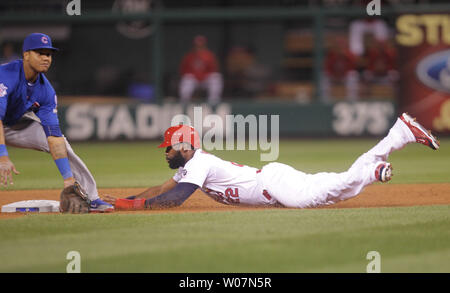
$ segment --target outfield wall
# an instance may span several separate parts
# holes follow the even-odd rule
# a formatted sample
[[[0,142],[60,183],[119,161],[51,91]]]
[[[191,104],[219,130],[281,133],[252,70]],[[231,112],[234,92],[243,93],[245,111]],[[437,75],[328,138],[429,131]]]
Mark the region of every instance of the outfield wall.
[[[101,140],[136,140],[159,139],[167,128],[172,124],[181,121],[194,126],[202,132],[212,130],[222,130],[229,131],[233,129],[240,131],[254,127],[260,128],[266,125],[269,132],[279,130],[280,137],[299,137],[303,136],[324,137],[349,136],[378,136],[386,134],[396,117],[396,105],[389,101],[369,101],[352,103],[346,102],[341,102],[330,104],[302,104],[291,102],[264,102],[259,103],[249,102],[223,103],[218,106],[215,112],[206,104],[189,107],[186,117],[182,116],[183,111],[180,105],[171,103],[160,104],[130,104],[76,103],[59,106],[59,117],[63,131],[70,141]]]

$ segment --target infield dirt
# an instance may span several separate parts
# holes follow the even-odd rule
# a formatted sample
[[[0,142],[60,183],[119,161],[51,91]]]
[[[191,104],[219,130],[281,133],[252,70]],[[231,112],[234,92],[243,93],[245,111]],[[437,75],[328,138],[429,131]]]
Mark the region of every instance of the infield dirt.
[[[437,184],[377,184],[366,187],[362,193],[356,197],[336,204],[324,207],[322,208],[352,208],[375,207],[409,206],[426,205],[446,205],[450,204],[450,183],[439,183]],[[232,206],[226,205],[216,202],[200,191],[196,191],[181,207],[159,210],[135,211],[123,211],[115,213],[158,213],[181,212],[207,212],[274,208],[272,207]],[[10,203],[25,200],[59,200],[59,190],[52,189],[50,190],[7,190],[0,191],[0,206]],[[114,189],[99,189],[99,193],[104,195],[107,194],[119,197],[124,197],[142,192],[146,188],[116,188]],[[0,219],[4,219],[18,217],[25,215],[25,213],[0,213]]]

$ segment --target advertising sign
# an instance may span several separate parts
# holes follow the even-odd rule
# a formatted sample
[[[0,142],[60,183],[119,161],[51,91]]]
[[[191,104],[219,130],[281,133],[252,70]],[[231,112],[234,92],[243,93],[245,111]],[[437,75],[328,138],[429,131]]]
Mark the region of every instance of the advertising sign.
[[[450,12],[440,14],[410,14],[398,16],[396,23],[396,41],[399,46],[400,84],[399,111],[407,112],[418,119],[424,127],[439,133],[450,133]]]

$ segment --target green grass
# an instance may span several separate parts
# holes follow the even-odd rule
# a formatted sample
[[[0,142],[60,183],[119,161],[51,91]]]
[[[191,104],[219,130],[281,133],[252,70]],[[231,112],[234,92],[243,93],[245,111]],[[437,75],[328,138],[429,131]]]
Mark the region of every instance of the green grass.
[[[31,214],[24,217],[0,220],[0,272],[65,272],[68,262],[66,256],[69,251],[78,251],[81,255],[81,272],[365,272],[368,262],[365,257],[369,251],[378,251],[381,255],[381,272],[450,272],[450,205],[413,207],[387,208],[289,210],[272,209],[249,211],[238,210],[230,212],[148,214],[66,215]],[[160,183],[173,175],[163,157],[163,150],[156,148],[158,142],[138,143],[87,143],[73,144],[73,148],[89,167],[100,187],[145,187]],[[281,142],[279,161],[306,172],[345,171],[357,157],[376,143],[376,139],[324,140],[285,140]],[[433,151],[419,144],[413,144],[391,155],[390,160],[394,164],[396,176],[391,184],[450,182],[450,139],[442,139],[440,151]],[[49,155],[33,151],[9,148],[9,153],[21,174],[15,177],[15,184],[8,190],[50,188],[61,188],[60,175]],[[267,162],[261,162],[257,151],[211,151],[222,158],[256,167],[261,167]]]
[[[65,272],[68,262],[65,257],[69,251],[78,251],[81,256],[81,272],[349,272],[364,273],[369,262],[366,258],[368,251],[378,251],[381,256],[381,272],[450,272],[450,253],[449,206],[394,208],[362,209],[278,210],[245,211],[206,213],[164,214],[58,215],[32,215],[20,218],[0,221],[1,240],[0,245],[0,272]]]

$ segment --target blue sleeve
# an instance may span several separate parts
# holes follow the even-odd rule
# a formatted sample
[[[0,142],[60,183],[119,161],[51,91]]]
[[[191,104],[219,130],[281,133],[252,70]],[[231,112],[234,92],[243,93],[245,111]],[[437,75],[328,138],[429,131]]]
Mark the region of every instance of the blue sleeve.
[[[4,120],[6,114],[6,110],[8,105],[8,97],[13,90],[14,86],[14,84],[7,75],[5,71],[1,69],[0,70],[0,120]]]
[[[50,86],[51,87],[47,87],[44,99],[43,99],[39,109],[36,113],[36,114],[40,119],[43,126],[48,126],[59,125],[59,120],[57,114],[57,97],[55,92],[53,88]]]
[[[192,195],[199,186],[191,183],[178,183],[172,190],[168,191],[157,196],[146,200],[145,205],[146,207],[151,208],[173,207],[181,205],[184,201]]]
[[[57,114],[57,97],[55,92],[53,88],[49,85],[47,85],[46,92],[43,99],[40,107],[36,114],[40,119],[45,133],[47,137],[52,136],[61,137],[62,135],[59,124],[59,120]]]

